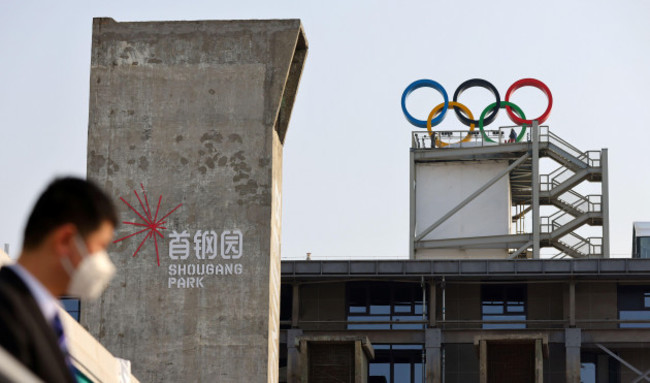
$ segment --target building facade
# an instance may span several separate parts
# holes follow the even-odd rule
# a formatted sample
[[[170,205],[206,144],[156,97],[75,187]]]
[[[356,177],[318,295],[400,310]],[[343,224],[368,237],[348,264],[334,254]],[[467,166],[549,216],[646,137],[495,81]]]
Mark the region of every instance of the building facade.
[[[326,365],[348,366],[336,379],[353,382],[438,383],[538,382],[607,383],[648,381],[650,374],[650,261],[643,259],[562,260],[292,261],[282,261],[281,347],[281,376],[288,382],[313,382],[308,369]],[[368,350],[367,373],[362,380],[344,380],[343,376],[354,376],[352,361],[344,364],[331,359],[338,347],[357,338]]]

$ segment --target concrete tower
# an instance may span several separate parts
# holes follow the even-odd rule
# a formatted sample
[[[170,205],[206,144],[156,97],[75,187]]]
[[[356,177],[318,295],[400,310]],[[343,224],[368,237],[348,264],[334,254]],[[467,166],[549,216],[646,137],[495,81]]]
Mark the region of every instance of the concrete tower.
[[[278,354],[282,167],[282,148],[308,46],[299,20],[160,22],[120,23],[101,17],[93,22],[88,151],[88,176],[112,194],[122,221],[111,254],[119,272],[99,302],[81,306],[81,322],[115,355],[131,360],[134,375],[145,382],[277,382]]]

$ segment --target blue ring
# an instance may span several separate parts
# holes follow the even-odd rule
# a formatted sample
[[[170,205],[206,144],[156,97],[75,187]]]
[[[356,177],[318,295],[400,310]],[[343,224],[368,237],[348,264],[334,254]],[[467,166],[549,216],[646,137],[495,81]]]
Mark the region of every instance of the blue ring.
[[[427,129],[427,121],[417,119],[408,113],[405,103],[408,96],[414,91],[423,87],[429,87],[435,89],[443,96],[444,102],[444,106],[440,114],[431,121],[431,126],[435,126],[441,123],[446,115],[449,105],[449,101],[447,93],[442,85],[435,81],[427,79],[421,79],[413,82],[405,89],[402,95],[401,102],[402,110],[407,120],[413,125],[419,128]]]

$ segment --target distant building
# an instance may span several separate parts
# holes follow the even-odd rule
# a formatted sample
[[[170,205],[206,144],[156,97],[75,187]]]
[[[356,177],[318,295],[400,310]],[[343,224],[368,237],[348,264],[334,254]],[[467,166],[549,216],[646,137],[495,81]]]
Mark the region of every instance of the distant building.
[[[650,258],[650,222],[634,222],[633,227],[633,235],[632,256],[635,258]]]

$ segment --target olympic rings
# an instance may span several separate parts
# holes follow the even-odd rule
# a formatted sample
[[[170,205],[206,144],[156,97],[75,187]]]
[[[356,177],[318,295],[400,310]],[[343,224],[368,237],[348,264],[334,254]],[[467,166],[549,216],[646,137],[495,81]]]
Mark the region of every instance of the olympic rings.
[[[500,104],[500,96],[497,89],[492,84],[485,80],[476,78],[475,79],[471,79],[464,82],[457,88],[454,94],[453,99],[454,103],[458,101],[458,97],[466,90],[472,87],[478,86],[484,88],[488,90],[495,96],[497,105]],[[455,112],[458,118],[464,125],[469,126],[472,124],[476,125],[480,122],[466,117],[461,113],[460,109],[454,109]],[[493,110],[491,114],[485,118],[485,124],[488,125],[492,123],[496,117],[498,112],[498,108]]]
[[[491,124],[495,119],[500,108],[504,105],[509,118],[516,124],[522,126],[530,126],[535,119],[540,124],[545,122],[549,117],[553,102],[552,95],[549,88],[543,83],[537,79],[529,78],[518,80],[509,87],[505,97],[505,104],[501,101],[500,96],[496,88],[486,80],[475,78],[464,82],[455,90],[452,102],[460,105],[458,99],[463,92],[472,87],[481,87],[487,89],[495,96],[496,102],[486,108],[492,112],[488,115],[483,115],[479,121],[474,120],[461,106],[453,107],[458,119],[465,125],[469,126],[478,124],[482,127]],[[447,110],[450,109],[450,103],[446,90],[437,82],[427,79],[421,79],[410,84],[404,91],[401,98],[401,104],[402,110],[407,120],[413,125],[419,128],[427,128],[431,132],[430,128],[438,125],[445,119]],[[437,90],[443,97],[444,101],[441,112],[432,119],[430,114],[428,121],[419,120],[413,117],[406,109],[406,99],[413,91],[423,87],[428,87]],[[510,104],[510,97],[515,90],[527,86],[531,86],[540,90],[547,96],[548,102],[548,106],[542,115],[534,119],[529,120],[525,119],[524,115],[520,108]],[[512,110],[514,107],[516,115]],[[487,140],[491,140],[484,135]]]
[[[435,89],[443,96],[445,108],[442,114],[431,121],[433,127],[442,122],[445,116],[446,108],[448,107],[449,101],[448,96],[443,86],[433,80],[421,79],[410,84],[404,91],[402,95],[401,102],[402,110],[407,120],[413,125],[420,128],[426,128],[429,121],[418,120],[409,114],[406,108],[406,99],[410,93],[417,89],[424,87],[429,87]]]
[[[521,118],[525,119],[525,116],[522,110],[516,105],[507,101],[503,101],[499,104],[499,108],[496,107],[497,103],[492,103],[485,108],[481,114],[479,121],[479,129],[485,141],[494,143],[494,141],[488,137],[485,133],[484,128],[484,119],[486,114],[493,109],[506,108],[510,107],[514,108],[517,113],[521,116]],[[515,141],[518,142],[524,137],[526,130],[526,125],[523,125],[523,127]]]
[[[440,112],[445,105],[445,103],[441,103],[432,109],[427,119],[427,129],[429,133],[429,137],[433,135],[432,126],[432,122],[433,116]],[[460,109],[468,115],[470,121],[474,121],[473,119],[474,117],[468,107],[458,102],[453,101],[448,103],[447,109],[455,109],[456,111]],[[441,141],[438,136],[435,142],[436,147],[444,147],[453,144],[458,144],[456,143],[445,143]],[[468,133],[460,142],[468,142],[471,138],[471,134]],[[469,126],[470,126],[470,132],[474,131],[476,125],[472,122]]]
[[[511,85],[506,94],[505,99],[508,102],[512,93],[519,88],[526,86],[532,86],[544,92],[548,99],[548,104],[547,108],[543,114],[534,120],[537,120],[540,125],[548,118],[552,107],[553,99],[549,88],[545,84],[538,80],[531,78],[526,78],[518,81]],[[525,125],[523,124],[532,125],[532,120],[525,120],[514,115],[509,106],[506,106],[506,110],[510,119],[517,125]]]

